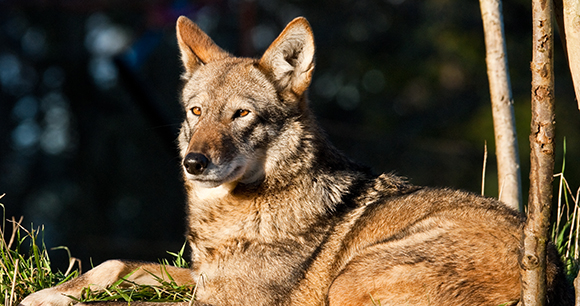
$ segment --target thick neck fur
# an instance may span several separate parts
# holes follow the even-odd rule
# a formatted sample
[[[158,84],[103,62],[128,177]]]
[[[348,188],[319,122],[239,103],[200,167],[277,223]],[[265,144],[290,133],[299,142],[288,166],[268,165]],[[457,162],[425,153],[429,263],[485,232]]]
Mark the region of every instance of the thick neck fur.
[[[348,198],[352,188],[360,188],[371,183],[371,176],[367,171],[349,160],[328,143],[318,128],[312,115],[308,111],[287,122],[281,129],[279,135],[266,149],[264,167],[265,177],[255,184],[224,187],[214,195],[201,199],[195,183],[186,182],[189,201],[191,231],[190,237],[194,243],[194,257],[208,255],[214,249],[229,243],[234,244],[258,242],[267,243],[278,241],[294,241],[305,245],[314,244],[325,236],[321,232],[327,231],[330,226],[336,211],[347,211],[353,202]],[[316,228],[319,232],[313,232],[311,228]]]

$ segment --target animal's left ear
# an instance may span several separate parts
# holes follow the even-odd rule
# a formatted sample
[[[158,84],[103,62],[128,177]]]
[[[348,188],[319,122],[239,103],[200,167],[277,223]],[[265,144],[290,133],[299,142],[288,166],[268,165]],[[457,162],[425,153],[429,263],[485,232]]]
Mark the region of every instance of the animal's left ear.
[[[289,23],[283,31],[265,52],[260,61],[260,64],[273,79],[278,90],[285,93],[292,93],[299,97],[304,93],[310,84],[314,65],[314,54],[315,48],[313,34],[310,26],[307,20],[302,17],[298,17]]]

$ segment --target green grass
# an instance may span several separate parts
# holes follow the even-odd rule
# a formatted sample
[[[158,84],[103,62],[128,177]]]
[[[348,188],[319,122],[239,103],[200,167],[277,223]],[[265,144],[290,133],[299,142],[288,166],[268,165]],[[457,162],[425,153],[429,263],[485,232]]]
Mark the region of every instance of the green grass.
[[[41,289],[52,287],[75,277],[79,274],[75,264],[77,260],[69,255],[69,268],[64,272],[53,270],[48,252],[43,240],[43,227],[35,229],[32,225],[30,230],[22,226],[22,217],[18,222],[14,219],[8,221],[11,229],[8,235],[6,221],[2,221],[0,229],[0,305],[15,306],[26,296]],[[74,299],[80,302],[101,301],[117,301],[188,302],[194,299],[194,286],[178,286],[166,270],[167,280],[155,277],[159,281],[159,285],[141,285],[122,279],[102,290],[91,290],[91,288],[85,288],[80,299]],[[185,248],[185,244],[178,253],[167,252],[174,257],[172,265],[187,268],[188,264],[183,256]],[[170,264],[167,260],[162,260],[161,264],[165,266]],[[63,249],[69,252],[67,248],[61,247],[55,249]],[[5,207],[0,203],[3,211]],[[2,220],[6,220],[3,213]]]
[[[42,235],[43,231],[42,227],[35,230],[28,230],[21,225],[22,219],[16,221],[14,218],[8,222],[12,229],[10,237],[6,237],[6,222],[3,212],[3,215],[0,231],[0,302],[7,306],[17,305],[20,300],[29,294],[38,290],[54,286],[77,276],[78,272],[72,269],[75,261],[71,256],[71,264],[66,272],[52,271],[51,264],[46,248],[42,240]],[[1,203],[0,205],[4,212],[4,207]],[[0,200],[3,196],[4,195],[0,195]]]
[[[580,206],[579,208],[580,186],[574,193],[564,175],[566,164],[566,143],[564,139],[563,152],[564,155],[561,172],[555,175],[556,181],[558,183],[557,206],[555,220],[552,225],[552,240],[561,256],[565,266],[568,279],[572,282],[577,275],[580,269],[579,263],[580,247],[579,249],[580,221]]]
[[[159,285],[142,285],[126,280],[133,272],[109,286],[103,290],[94,291],[89,288],[84,288],[80,299],[72,298],[80,302],[103,301],[123,301],[127,302],[136,301],[163,302],[189,302],[193,300],[194,292],[194,286],[178,286],[167,272],[170,281],[166,281],[152,274],[158,281]]]
[[[164,271],[168,280],[167,281],[151,273],[151,275],[160,283],[156,285],[143,285],[127,280],[134,271],[130,273],[123,278],[104,289],[94,291],[89,288],[84,289],[80,299],[74,299],[80,302],[103,301],[123,301],[127,302],[136,301],[163,302],[190,302],[194,299],[195,291],[195,287],[190,285],[178,285],[167,271]],[[177,253],[167,252],[175,258],[171,265],[183,268],[188,268],[187,262],[183,256],[186,244],[184,244],[181,250]],[[170,264],[165,258],[161,263],[163,267]]]

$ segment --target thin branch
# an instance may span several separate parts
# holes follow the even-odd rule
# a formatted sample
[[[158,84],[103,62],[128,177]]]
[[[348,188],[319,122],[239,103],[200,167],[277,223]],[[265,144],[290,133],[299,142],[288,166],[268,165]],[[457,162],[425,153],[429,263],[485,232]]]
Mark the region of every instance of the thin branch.
[[[514,209],[521,209],[522,198],[519,160],[511,86],[508,70],[508,65],[502,14],[502,5],[501,0],[480,0],[480,5],[485,37],[487,70],[490,89],[498,169],[498,184],[501,191],[499,199]]]
[[[484,151],[482,175],[481,192],[482,197],[484,195],[485,187],[485,180],[487,164],[488,151],[487,148],[487,143],[485,140],[484,147]]]

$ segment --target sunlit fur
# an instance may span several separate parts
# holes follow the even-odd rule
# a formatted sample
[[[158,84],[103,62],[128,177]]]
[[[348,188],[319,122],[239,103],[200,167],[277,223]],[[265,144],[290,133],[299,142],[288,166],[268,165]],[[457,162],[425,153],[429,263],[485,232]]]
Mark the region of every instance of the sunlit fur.
[[[212,159],[212,166],[227,172],[245,162],[248,173],[230,177],[224,175],[223,185],[212,188],[203,185],[204,178],[213,176],[212,171],[199,175],[184,174],[188,192],[189,240],[194,252],[194,272],[208,278],[198,292],[200,301],[218,305],[369,305],[373,299],[383,305],[496,305],[518,301],[520,293],[518,261],[522,216],[495,200],[460,191],[416,187],[395,176],[387,174],[377,176],[345,157],[331,145],[320,131],[307,105],[306,94],[313,68],[314,43],[308,23],[303,19],[295,19],[259,60],[225,56],[216,60],[199,60],[186,67],[183,101],[185,109],[200,107],[205,113],[198,117],[188,116],[184,122],[179,142],[183,157],[190,152],[200,152]],[[197,27],[188,20],[181,20],[178,26],[182,56],[190,58],[217,47],[204,35],[197,37]],[[236,109],[250,109],[250,118],[231,119]],[[556,276],[558,269],[551,262],[550,283]],[[217,51],[220,56],[227,52]]]

